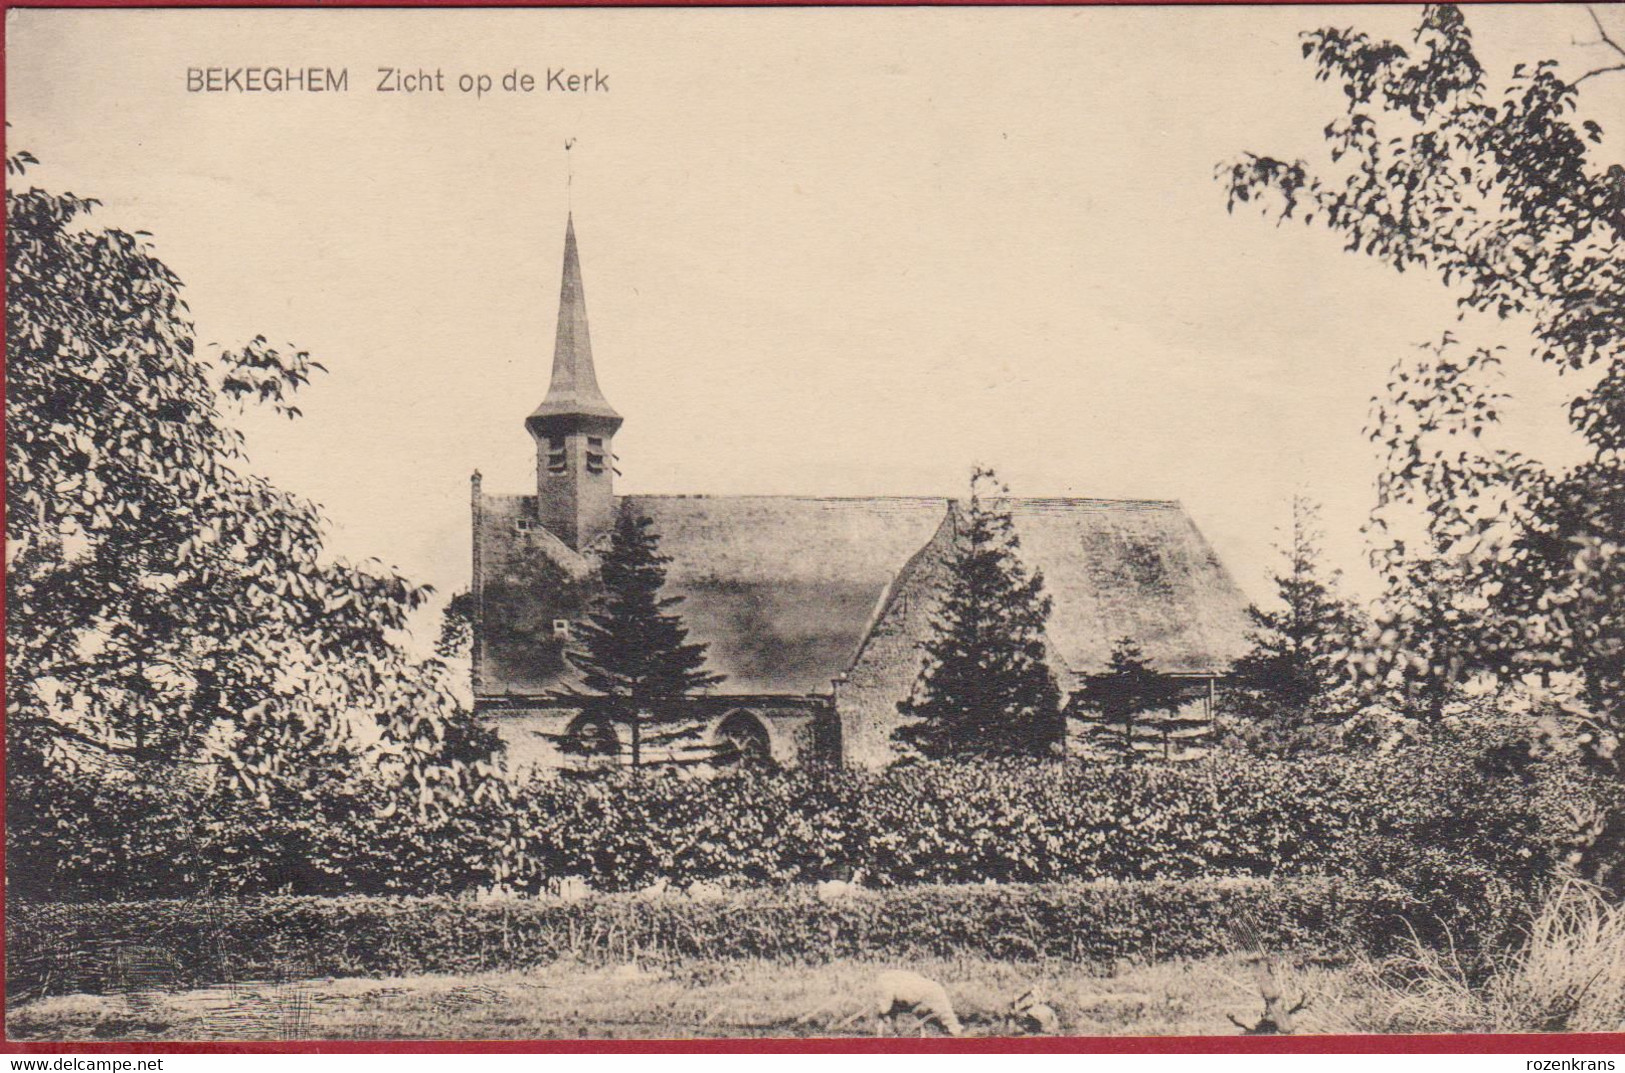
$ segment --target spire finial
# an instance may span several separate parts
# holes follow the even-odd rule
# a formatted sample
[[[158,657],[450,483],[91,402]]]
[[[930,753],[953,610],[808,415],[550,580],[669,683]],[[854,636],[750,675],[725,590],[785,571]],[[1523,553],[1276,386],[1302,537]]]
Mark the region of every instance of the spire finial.
[[[566,140],[564,144],[566,158],[567,178],[567,213],[573,213],[573,166],[570,152],[577,139],[572,137]]]

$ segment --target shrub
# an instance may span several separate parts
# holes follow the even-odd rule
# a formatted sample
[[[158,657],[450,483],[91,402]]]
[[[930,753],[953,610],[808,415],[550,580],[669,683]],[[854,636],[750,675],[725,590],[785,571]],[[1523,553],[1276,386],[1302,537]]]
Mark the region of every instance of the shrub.
[[[879,885],[1254,876],[1321,874],[1388,876],[1426,893],[1473,894],[1491,880],[1521,891],[1551,870],[1561,839],[1545,818],[1553,799],[1575,790],[1566,768],[1534,764],[1504,773],[1474,754],[1443,747],[1418,747],[1385,757],[1330,757],[1291,762],[1225,758],[1184,766],[1025,762],[915,763],[876,776],[847,771],[740,772],[702,781],[676,779],[539,780],[520,799],[519,839],[510,848],[515,886],[534,891],[550,876],[577,874],[603,890],[636,889],[658,880],[730,879],[747,884],[823,878],[841,867],[865,869]]]
[[[718,902],[603,894],[578,902],[518,898],[483,902],[454,898],[296,897],[11,905],[6,918],[8,993],[14,997],[282,977],[456,973],[529,969],[566,957],[592,962],[764,959],[811,963],[851,957],[894,960],[963,955],[1025,961],[1054,957],[1083,962],[1135,958],[1203,957],[1246,946],[1340,957],[1350,950],[1386,951],[1400,919],[1428,909],[1391,886],[1316,880],[1277,882],[1242,880],[906,888],[862,892],[837,902],[820,901],[807,887],[743,891]]]
[[[323,793],[260,802],[212,790],[193,774],[149,765],[139,768],[35,774],[7,780],[7,894],[12,898],[53,900],[174,898],[204,894],[307,893],[406,893],[461,890],[493,883],[493,832],[499,830],[503,801],[478,800],[455,814],[423,820],[412,809],[402,808],[382,779],[359,777],[334,784]]]
[[[134,899],[219,894],[435,894],[492,886],[536,894],[558,877],[578,876],[600,891],[636,890],[655,882],[721,881],[735,887],[792,883],[862,867],[877,886],[1316,875],[1389,878],[1425,899],[1469,910],[1490,898],[1515,898],[1552,872],[1564,846],[1551,817],[1582,789],[1566,766],[1447,746],[1415,746],[1380,757],[1335,756],[1292,761],[1223,757],[1183,766],[1014,760],[907,764],[878,775],[835,769],[726,772],[705,780],[679,775],[544,778],[426,822],[363,778],[318,795],[266,806],[175,784],[54,778],[12,785],[7,876],[14,895],[47,900]]]

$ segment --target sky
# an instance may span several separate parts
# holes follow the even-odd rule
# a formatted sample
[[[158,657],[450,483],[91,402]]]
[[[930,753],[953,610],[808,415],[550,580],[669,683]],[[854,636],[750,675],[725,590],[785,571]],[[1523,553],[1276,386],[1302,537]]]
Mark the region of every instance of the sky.
[[[1424,274],[1397,275],[1322,232],[1227,212],[1214,167],[1244,150],[1323,161],[1322,129],[1343,103],[1300,56],[1298,33],[1326,24],[1406,36],[1417,7],[402,11],[8,11],[9,144],[41,159],[27,181],[100,199],[99,224],[148,231],[158,253],[182,278],[200,342],[235,346],[258,334],[307,349],[331,371],[302,394],[302,420],[246,419],[256,470],[325,506],[335,555],[378,558],[448,595],[469,583],[469,474],[482,470],[487,493],[533,490],[534,450],[522,423],[548,386],[566,212],[575,213],[599,384],[626,421],[616,440],[623,493],[959,495],[974,463],[993,465],[1017,495],[1180,499],[1249,595],[1262,600],[1294,492],[1322,501],[1329,559],[1367,589],[1359,527],[1371,505],[1376,459],[1361,430],[1387,368],[1448,328],[1473,343],[1508,342],[1509,439],[1523,451],[1561,464],[1577,456],[1561,412],[1578,387],[1526,358],[1526,326],[1457,319],[1453,294]],[[1517,62],[1550,57],[1575,70],[1603,63],[1583,7],[1469,7],[1481,57],[1498,80]],[[188,67],[345,67],[346,93],[187,93]],[[1612,129],[1625,114],[1625,76],[1589,81],[1583,111]],[[444,93],[377,93],[379,67],[442,72]],[[545,89],[548,70],[602,74],[604,88],[571,93]],[[506,72],[531,73],[536,91],[503,92]],[[490,93],[458,91],[460,74],[490,76]],[[1613,129],[1599,159],[1625,160]]]

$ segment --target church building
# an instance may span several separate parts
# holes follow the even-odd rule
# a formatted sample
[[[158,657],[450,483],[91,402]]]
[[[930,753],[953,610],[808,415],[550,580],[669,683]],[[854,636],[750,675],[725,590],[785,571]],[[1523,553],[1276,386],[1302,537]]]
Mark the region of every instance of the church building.
[[[486,494],[477,472],[472,479],[473,689],[477,710],[497,727],[514,767],[570,763],[556,743],[577,736],[613,753],[624,730],[597,724],[553,695],[572,672],[564,656],[574,627],[591,609],[598,561],[620,510],[651,518],[669,563],[666,594],[675,595],[691,640],[708,644],[708,669],[727,678],[693,703],[713,743],[732,743],[739,753],[788,765],[822,760],[872,768],[890,763],[899,703],[914,689],[954,534],[959,505],[947,497],[615,495],[614,437],[624,421],[596,383],[574,220],[567,223],[552,375],[544,400],[524,421],[536,449],[536,487],[521,494]],[[1215,683],[1247,648],[1247,601],[1178,502],[1073,498],[1007,499],[1027,566],[1040,569],[1054,608],[1048,625],[1049,663],[1066,697],[1106,666],[1116,640],[1133,638],[1156,668],[1186,684],[1184,716],[1212,716]]]

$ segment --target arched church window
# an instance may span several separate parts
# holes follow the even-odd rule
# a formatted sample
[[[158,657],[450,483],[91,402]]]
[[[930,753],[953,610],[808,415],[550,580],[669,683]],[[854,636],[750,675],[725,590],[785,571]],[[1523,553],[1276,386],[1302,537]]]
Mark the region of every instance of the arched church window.
[[[609,720],[590,715],[582,715],[573,720],[565,732],[564,751],[573,755],[586,758],[609,759],[619,756],[622,748],[619,733]]]
[[[718,747],[716,762],[722,764],[766,765],[772,763],[771,742],[768,731],[760,719],[751,711],[737,710],[726,716],[716,728],[714,739]]]

